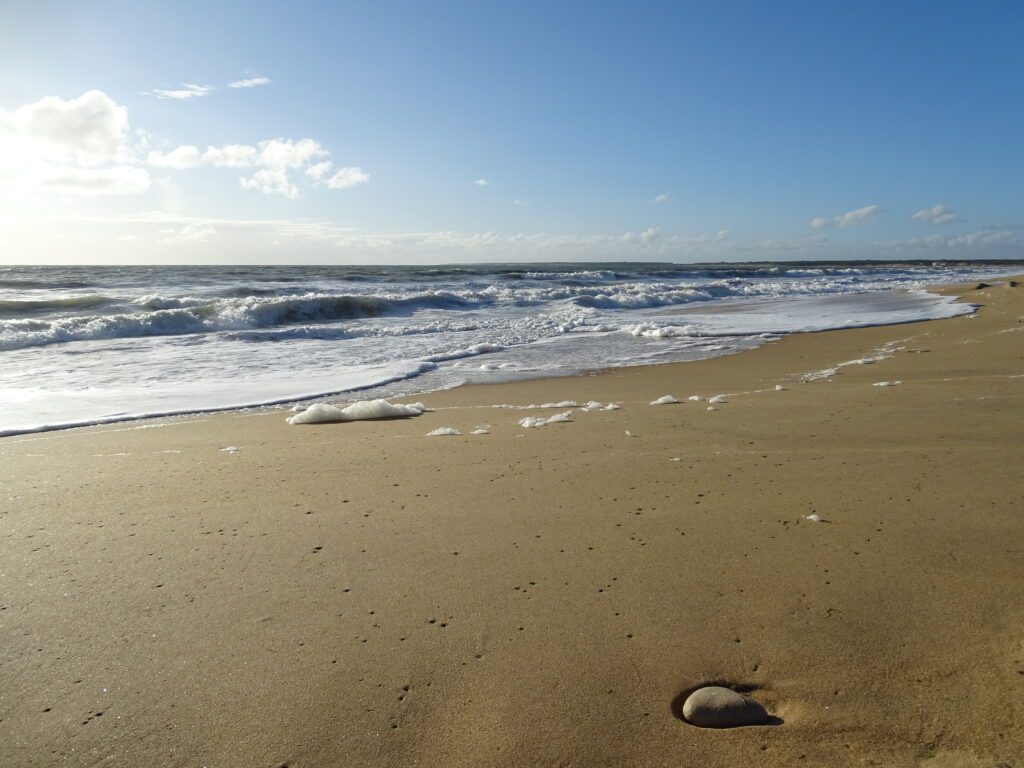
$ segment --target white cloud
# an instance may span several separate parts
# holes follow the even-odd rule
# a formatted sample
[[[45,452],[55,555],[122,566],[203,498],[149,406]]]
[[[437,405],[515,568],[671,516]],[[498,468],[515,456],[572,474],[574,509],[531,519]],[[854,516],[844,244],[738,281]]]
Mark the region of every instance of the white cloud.
[[[50,160],[75,162],[82,164],[99,164],[122,156],[125,152],[124,144],[128,130],[127,110],[101,91],[91,90],[74,99],[64,100],[58,97],[46,97],[30,104],[24,105],[9,113],[0,111],[0,131],[31,145],[34,152]]]
[[[259,163],[265,166],[277,168],[295,168],[307,165],[311,160],[331,154],[315,140],[307,138],[296,141],[287,139],[278,138],[259,142],[258,146],[260,150]]]
[[[747,245],[733,240],[727,231],[693,236],[669,235],[654,227],[640,231],[586,235],[542,233],[499,233],[493,232],[467,233],[451,231],[381,235],[349,233],[339,236],[334,244],[348,255],[362,254],[362,258],[369,258],[371,254],[380,254],[391,260],[398,261],[428,258],[458,261],[491,260],[613,260],[625,258],[653,258],[720,257],[734,250],[746,250]]]
[[[324,176],[330,172],[333,167],[333,163],[329,161],[324,161],[310,166],[305,170],[306,175],[317,181],[321,180]]]
[[[41,174],[38,180],[39,186],[45,189],[67,194],[90,196],[115,195],[131,195],[145,192],[151,185],[149,174],[144,169],[130,166],[116,166],[105,168],[89,168],[62,166],[52,166]]]
[[[178,229],[169,228],[159,230],[163,242],[171,243],[206,242],[216,236],[216,231],[213,226],[202,222],[188,222]]]
[[[836,217],[836,222],[840,227],[845,228],[863,223],[873,218],[882,213],[884,209],[877,205],[870,205],[858,209],[841,214]]]
[[[188,83],[183,83],[180,88],[174,89],[153,89],[150,93],[160,99],[185,100],[205,96],[216,90],[213,86]]]
[[[155,96],[160,99],[181,100],[188,100],[205,96],[216,91],[217,87],[210,85],[203,85],[192,83],[182,83],[180,87],[174,88],[160,88],[145,92],[149,95]],[[238,79],[227,84],[229,89],[245,89],[263,86],[271,83],[271,79],[261,76]]]
[[[820,249],[828,243],[828,238],[824,235],[816,235],[808,238],[784,238],[768,237],[743,243],[739,243],[734,246],[736,251],[750,254],[767,252],[774,253],[786,252],[794,254],[808,254]]]
[[[883,208],[877,205],[870,205],[840,214],[831,219],[819,217],[813,219],[809,222],[809,226],[814,229],[821,229],[837,225],[842,228],[846,228],[863,223],[875,217],[884,212]]]
[[[210,145],[202,155],[202,163],[216,167],[250,167],[256,164],[259,152],[256,148],[248,145],[241,145],[233,144],[216,147]]]
[[[416,263],[562,260],[567,261],[659,260],[668,261],[761,261],[776,258],[791,260],[833,258],[1009,258],[1020,254],[1024,229],[1008,226],[955,236],[933,233],[927,237],[889,242],[833,243],[821,232],[804,237],[736,239],[726,231],[684,236],[651,228],[630,232],[585,234],[502,232],[436,232],[368,233],[330,221],[309,219],[236,219],[184,216],[158,211],[123,216],[54,218],[41,215],[24,216],[8,224],[7,235],[22,244],[10,259],[37,264],[44,254],[51,261],[77,262],[82,259],[81,253],[65,253],[61,246],[71,238],[105,243],[102,257],[105,261],[135,263],[142,251],[155,260],[173,263],[280,263],[300,257],[306,263]]]
[[[479,178],[475,180],[474,179],[473,184],[478,187],[485,187],[490,185],[490,183],[487,179],[483,178]]]
[[[991,248],[999,246],[1019,245],[1018,230],[1012,227],[995,227],[961,235],[944,235],[936,233],[924,237],[892,242],[888,245],[898,248],[941,250],[968,250],[980,248]]]
[[[84,196],[139,194],[151,187],[148,171],[133,166],[134,159],[127,143],[129,128],[127,110],[101,91],[93,90],[69,100],[49,96],[9,112],[0,111],[0,190],[20,196],[36,191]]]
[[[511,202],[515,206],[525,206],[529,204],[524,201],[519,199],[516,199]]]
[[[182,145],[167,153],[150,152],[146,161],[159,167],[190,168],[205,165],[220,167],[243,167],[262,166],[270,168],[297,168],[307,165],[311,160],[330,154],[320,143],[312,139],[293,140],[278,138],[259,142],[257,146],[241,145],[209,146],[203,154],[193,145]]]
[[[278,261],[289,247],[318,263],[353,262],[405,263],[442,260],[455,261],[536,260],[540,259],[583,260],[706,258],[727,258],[732,251],[760,250],[754,243],[738,242],[725,231],[694,236],[668,234],[654,228],[629,232],[590,234],[470,232],[447,231],[370,234],[329,221],[304,219],[235,219],[184,216],[159,211],[101,218],[87,217],[61,219],[61,230],[115,243],[120,236],[135,235],[134,248],[123,252],[125,258],[137,257],[139,243],[167,243],[159,258],[205,261],[224,259],[228,253],[244,253],[247,260]],[[271,185],[274,180],[265,178],[261,180]]]
[[[257,87],[272,83],[270,79],[265,77],[253,77],[234,81],[228,84],[228,87],[234,89],[241,89]]]
[[[98,224],[133,228],[136,235],[141,235],[155,227],[160,234],[166,234],[183,229],[187,225],[210,227],[220,236],[230,232],[252,232],[259,241],[265,241],[268,236],[289,240],[307,242],[331,242],[354,231],[352,227],[343,227],[327,221],[308,219],[240,219],[186,216],[162,211],[150,211],[136,214],[102,217],[75,217],[62,220],[82,224]]]
[[[0,191],[21,194],[32,189],[80,195],[122,195],[142,193],[151,187],[149,172],[137,166],[140,161],[157,168],[185,170],[203,166],[257,169],[253,175],[240,180],[242,187],[294,199],[300,192],[293,175],[303,171],[312,182],[333,189],[346,189],[369,181],[369,174],[354,166],[337,169],[326,159],[331,153],[316,139],[272,138],[253,145],[237,144],[206,147],[205,151],[190,143],[165,151],[153,149],[141,155],[154,144],[148,135],[137,131],[135,146],[128,146],[129,126],[127,110],[101,91],[93,90],[69,100],[49,96],[9,112],[0,110]],[[212,87],[189,84],[180,91],[154,91],[163,98],[190,98],[208,93]]]
[[[358,167],[342,167],[326,181],[327,187],[331,189],[347,189],[363,183],[369,182],[370,176]]]
[[[162,168],[185,169],[197,167],[203,163],[202,156],[198,148],[191,145],[182,145],[167,153],[163,153],[156,151],[149,152],[146,159],[147,164]]]
[[[940,225],[957,220],[958,216],[950,207],[941,204],[929,208],[923,209],[918,211],[911,216],[913,220],[933,225]]]
[[[267,194],[281,194],[291,199],[298,197],[299,189],[291,173],[301,170],[314,184],[332,189],[346,189],[369,181],[371,176],[358,167],[345,167],[336,169],[330,160],[315,161],[330,155],[329,151],[314,139],[306,138],[298,140],[277,138],[259,142],[255,145],[208,146],[204,152],[192,145],[182,145],[168,152],[151,151],[145,160],[151,165],[164,168],[187,169],[202,166],[229,167],[250,167],[259,169],[254,175],[240,180],[242,188],[257,190]]]
[[[205,165],[217,167],[251,167],[257,165],[259,158],[259,151],[256,147],[245,145],[208,146],[202,153],[197,147],[190,145],[182,145],[166,153],[150,151],[145,159],[148,164],[158,167],[178,169],[189,169]]]
[[[652,202],[656,204],[662,204],[670,202],[673,198],[670,192],[665,192],[660,194],[653,198]]]
[[[264,168],[258,171],[251,177],[244,177],[240,179],[240,183],[243,188],[260,191],[264,194],[280,194],[290,199],[297,199],[299,192],[297,186],[290,180],[287,169],[282,167]]]

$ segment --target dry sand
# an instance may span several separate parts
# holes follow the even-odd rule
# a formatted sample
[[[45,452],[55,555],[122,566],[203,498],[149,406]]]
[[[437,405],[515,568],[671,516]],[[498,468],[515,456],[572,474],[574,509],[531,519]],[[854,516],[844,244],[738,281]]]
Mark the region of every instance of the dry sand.
[[[977,317],[789,337],[755,351],[713,360],[448,391],[422,397],[436,411],[401,421],[288,427],[281,411],[100,427],[0,440],[0,763],[4,766],[346,766],[928,766],[1024,766],[1024,287],[962,291],[984,307]],[[680,693],[708,680],[746,687],[782,724],[722,731],[698,729],[678,720],[672,708]],[[620,401],[621,411],[574,413],[572,423],[523,430],[520,412],[483,406],[563,400]],[[874,354],[883,347],[892,357],[805,384],[799,375]],[[715,412],[685,397],[731,393]],[[424,437],[442,425],[462,430],[462,437]],[[648,402],[668,392],[685,402],[652,408]],[[490,435],[468,434],[485,423]]]

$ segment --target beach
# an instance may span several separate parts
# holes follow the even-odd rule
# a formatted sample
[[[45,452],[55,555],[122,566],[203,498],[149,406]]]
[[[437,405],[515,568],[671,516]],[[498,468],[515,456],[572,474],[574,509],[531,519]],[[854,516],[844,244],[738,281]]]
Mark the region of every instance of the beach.
[[[451,389],[398,400],[430,409],[415,418],[330,424],[287,425],[288,411],[266,409],[113,424],[0,439],[0,648],[0,750],[4,766],[734,766],[1018,766],[1024,761],[1024,414],[1024,289],[999,279],[990,286],[956,285],[939,291],[982,306],[976,314],[922,322],[789,335],[759,347],[716,358]],[[774,725],[723,730],[695,728],[678,717],[678,696],[711,681],[744,688],[775,717]],[[615,402],[617,410],[495,407]],[[569,421],[524,428],[519,420],[568,412]],[[442,427],[462,434],[427,438]],[[668,394],[679,403],[649,404]]]

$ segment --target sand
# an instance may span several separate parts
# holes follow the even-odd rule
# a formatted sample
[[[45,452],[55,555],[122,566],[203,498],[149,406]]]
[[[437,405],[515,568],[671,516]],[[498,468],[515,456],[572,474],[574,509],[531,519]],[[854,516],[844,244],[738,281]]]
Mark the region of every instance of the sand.
[[[1024,289],[1001,284],[982,290],[956,289],[984,307],[976,317],[796,336],[739,355],[698,362],[454,390],[417,397],[435,411],[404,420],[287,426],[284,411],[230,414],[90,428],[0,440],[0,764],[7,766],[729,766],[1019,766],[1024,757]],[[740,687],[767,707],[775,725],[726,730],[696,729],[677,718],[682,693],[714,681]],[[519,419],[561,412],[495,409],[489,406],[566,400],[620,402],[620,411],[572,411],[572,421],[524,430]],[[879,354],[889,357],[801,384],[801,375]],[[713,411],[690,395],[728,395]],[[653,407],[648,403],[669,392],[683,402]],[[440,426],[462,435],[426,438]]]

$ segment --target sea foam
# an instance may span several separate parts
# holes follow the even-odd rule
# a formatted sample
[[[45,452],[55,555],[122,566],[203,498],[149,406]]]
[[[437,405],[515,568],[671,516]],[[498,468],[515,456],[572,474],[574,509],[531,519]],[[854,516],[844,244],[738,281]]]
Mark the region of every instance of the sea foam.
[[[655,400],[650,402],[650,405],[654,405],[675,404],[680,401],[671,394],[667,394],[660,397]]]
[[[566,411],[546,418],[544,417],[527,417],[520,420],[519,425],[525,428],[535,428],[557,423],[564,423],[572,421],[571,415],[571,411]]]
[[[585,411],[608,411],[619,410],[621,406],[617,403],[602,403],[598,401],[588,401],[581,409]]]
[[[423,411],[422,404],[413,405],[393,404],[384,399],[358,401],[342,408],[328,403],[316,403],[286,420],[293,425],[338,422],[373,420],[419,416]]]

